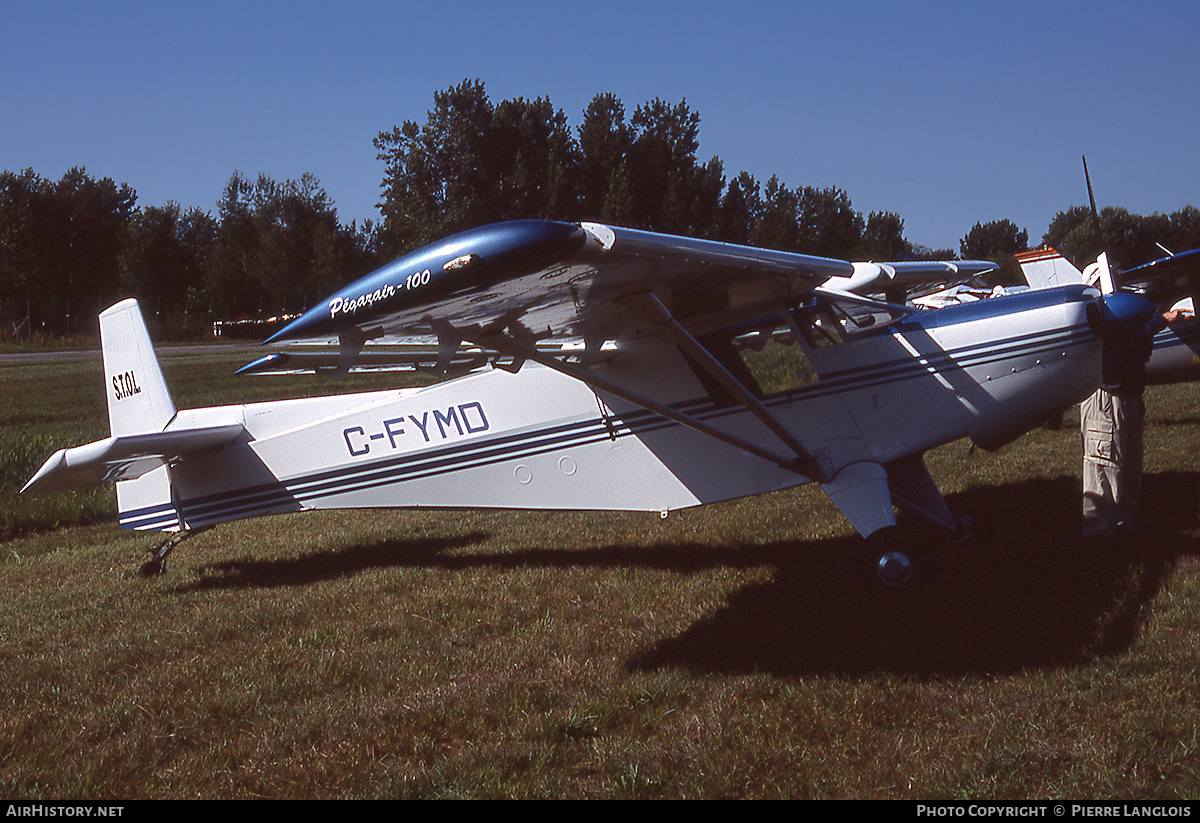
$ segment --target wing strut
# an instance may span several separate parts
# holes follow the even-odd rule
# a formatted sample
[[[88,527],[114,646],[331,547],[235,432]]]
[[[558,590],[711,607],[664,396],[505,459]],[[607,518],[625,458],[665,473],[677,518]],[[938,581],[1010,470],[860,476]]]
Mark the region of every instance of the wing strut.
[[[817,475],[811,475],[822,481],[831,478],[819,476],[822,468],[812,453],[784,426],[769,411],[747,388],[718,361],[689,333],[679,324],[656,296],[649,292],[642,292],[619,300],[620,304],[636,314],[664,329],[681,348],[728,390],[777,437],[794,452],[801,462],[817,470]]]
[[[479,330],[460,330],[462,337],[475,345],[514,357],[517,361],[530,360],[578,380],[592,388],[621,398],[633,404],[794,472],[823,482],[832,476],[831,467],[815,459],[793,458],[771,452],[750,441],[738,437],[670,407],[539,350],[535,346],[523,343],[506,334]]]

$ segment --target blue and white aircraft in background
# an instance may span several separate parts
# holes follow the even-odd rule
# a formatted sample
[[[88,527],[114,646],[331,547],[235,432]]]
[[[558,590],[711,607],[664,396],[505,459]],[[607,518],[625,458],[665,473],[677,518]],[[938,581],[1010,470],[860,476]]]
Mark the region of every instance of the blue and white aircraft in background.
[[[111,436],[53,454],[23,489],[38,493],[114,481],[121,527],[174,533],[154,549],[147,571],[158,571],[179,538],[222,522],[313,509],[396,507],[482,507],[663,512],[817,482],[862,536],[880,544],[879,574],[890,584],[907,579],[911,564],[881,536],[895,535],[897,506],[953,533],[960,527],[922,461],[926,450],[963,437],[994,450],[1091,393],[1099,385],[1102,353],[1145,326],[1157,309],[1141,296],[1100,291],[1080,283],[932,311],[872,300],[861,292],[964,263],[892,265],[850,262],[593,224],[520,221],[477,228],[419,249],[338,291],[279,331],[267,343],[337,337],[341,372],[348,371],[369,339],[435,337],[441,361],[449,365],[464,346],[488,353],[501,364],[427,387],[183,410],[175,409],[135,300],[122,301],[100,315]],[[757,385],[737,346],[756,333],[788,340],[811,365],[814,381],[768,394]],[[847,319],[846,304],[889,315],[891,320],[861,329]],[[557,340],[579,341],[573,348],[546,347]]]

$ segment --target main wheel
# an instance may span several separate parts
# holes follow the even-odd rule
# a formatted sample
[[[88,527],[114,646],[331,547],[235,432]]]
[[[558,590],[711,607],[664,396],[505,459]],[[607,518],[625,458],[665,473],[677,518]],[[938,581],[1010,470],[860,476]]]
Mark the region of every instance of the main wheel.
[[[899,586],[908,582],[912,575],[912,564],[907,555],[902,552],[892,550],[881,555],[876,564],[876,571],[879,578],[884,584],[891,586]]]

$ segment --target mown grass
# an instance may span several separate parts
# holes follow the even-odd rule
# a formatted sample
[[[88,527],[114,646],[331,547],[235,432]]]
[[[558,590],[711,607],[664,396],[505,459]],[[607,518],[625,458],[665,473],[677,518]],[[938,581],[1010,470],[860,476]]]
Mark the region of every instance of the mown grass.
[[[994,454],[953,443],[928,458],[953,507],[974,517],[975,537],[960,546],[914,535],[918,575],[904,590],[879,586],[861,541],[818,490],[806,488],[658,517],[653,514],[396,511],[304,514],[224,525],[181,545],[164,577],[144,581],[134,574],[153,537],[116,530],[106,498],[66,510],[59,528],[48,514],[25,512],[0,547],[0,706],[0,792],[9,797],[100,798],[602,797],[607,798],[1189,798],[1200,792],[1196,650],[1200,619],[1197,565],[1200,405],[1194,385],[1151,390],[1146,506],[1155,535],[1139,543],[1087,544],[1078,539],[1078,436],[1073,429],[1036,431]],[[104,435],[103,389],[96,362],[3,368],[0,429],[5,445],[3,507],[21,511],[12,491],[44,457],[41,447]],[[180,406],[329,389],[323,381],[274,377],[225,379],[243,357],[212,355],[164,359]]]

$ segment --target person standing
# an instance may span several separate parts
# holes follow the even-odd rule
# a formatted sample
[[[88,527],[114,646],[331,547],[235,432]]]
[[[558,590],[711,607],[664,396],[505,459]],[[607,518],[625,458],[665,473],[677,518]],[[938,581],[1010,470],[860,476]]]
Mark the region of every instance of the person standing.
[[[1081,404],[1080,414],[1083,445],[1083,534],[1088,537],[1102,536],[1136,529],[1137,506],[1140,499],[1143,461],[1144,397],[1131,382],[1101,387]]]
[[[1151,355],[1153,334],[1160,326],[1156,323],[1137,334],[1127,346],[1113,346],[1114,351],[1105,355],[1101,387],[1080,405],[1080,420],[1083,449],[1083,534],[1088,537],[1140,532],[1137,517],[1142,488],[1144,445],[1146,365]],[[1162,315],[1162,321],[1173,323],[1181,314],[1173,311]]]

